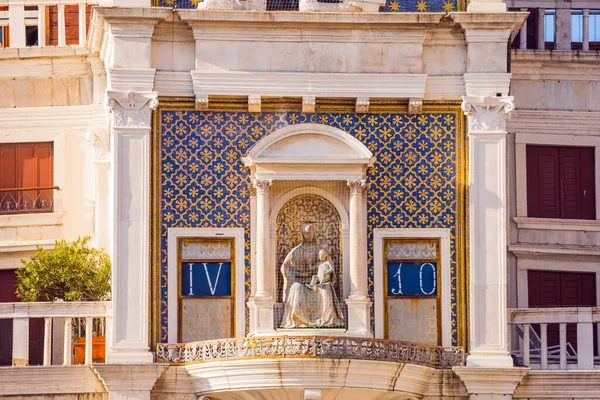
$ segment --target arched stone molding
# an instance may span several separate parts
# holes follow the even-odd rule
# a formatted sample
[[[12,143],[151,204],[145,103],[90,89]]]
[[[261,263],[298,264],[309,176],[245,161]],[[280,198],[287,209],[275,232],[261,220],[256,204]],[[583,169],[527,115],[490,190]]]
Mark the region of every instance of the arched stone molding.
[[[247,156],[242,159],[245,165],[251,168],[253,178],[260,180],[350,180],[364,179],[364,174],[366,170],[374,161],[372,153],[357,139],[342,130],[329,126],[317,124],[300,124],[286,127],[264,138],[251,148]],[[326,164],[327,168],[322,167]]]
[[[275,335],[273,307],[275,302],[276,271],[275,263],[275,227],[277,215],[287,201],[299,194],[312,193],[323,197],[332,203],[340,215],[342,226],[343,294],[348,307],[348,335],[371,337],[369,313],[370,303],[366,289],[367,285],[366,262],[366,210],[364,206],[364,190],[354,190],[354,183],[359,182],[362,189],[367,169],[374,163],[374,157],[364,144],[343,130],[320,124],[299,124],[285,127],[265,137],[252,147],[242,160],[251,170],[251,177],[255,190],[251,198],[252,296],[249,302],[250,312],[250,330],[253,335]],[[351,187],[347,194],[348,210],[344,205],[344,199],[337,198],[334,194],[309,183],[287,191],[276,199],[272,199],[270,192],[273,181],[335,181]],[[350,249],[352,243],[361,243],[362,245]],[[273,207],[268,204],[275,200]]]
[[[316,186],[300,186],[284,193],[276,200],[271,210],[269,218],[270,235],[270,239],[269,243],[275,243],[277,230],[276,225],[277,217],[283,206],[290,200],[302,194],[311,194],[320,196],[331,203],[339,214],[342,228],[342,264],[343,290],[343,297],[347,299],[349,284],[349,225],[350,223],[348,211],[339,197],[327,190]],[[275,288],[278,270],[278,266],[274,264],[277,258],[276,251],[276,246],[270,246],[269,251],[269,264],[274,267],[275,272],[271,286]]]

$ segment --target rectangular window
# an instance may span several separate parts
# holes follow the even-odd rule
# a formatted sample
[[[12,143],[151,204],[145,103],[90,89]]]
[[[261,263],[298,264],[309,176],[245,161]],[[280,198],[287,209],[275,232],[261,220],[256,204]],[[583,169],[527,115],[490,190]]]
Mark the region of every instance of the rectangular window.
[[[556,14],[556,10],[552,9],[553,10],[545,10],[544,21],[544,38],[546,50],[550,50],[554,49],[555,39],[555,28]]]
[[[189,342],[231,337],[235,336],[234,331],[235,304],[234,299],[234,273],[235,269],[234,256],[234,239],[187,238],[179,240],[179,333],[179,342]]]
[[[440,343],[440,291],[438,287],[440,280],[440,252],[438,239],[393,239],[384,241],[384,252],[385,256],[384,269],[384,311],[386,316],[385,331],[385,337],[389,339],[436,345]]]
[[[590,10],[589,15],[589,38],[590,50],[596,50],[594,51],[600,50],[600,10]]]
[[[0,214],[10,214],[32,212],[53,212],[54,189],[58,189],[53,186],[53,143],[12,143],[0,145]]]
[[[595,171],[594,148],[580,147],[534,146],[528,145],[526,154],[527,160],[527,200],[528,216],[538,218],[585,219],[595,219]]]
[[[571,34],[572,50],[580,50],[583,40],[583,10],[571,10]]]
[[[540,271],[528,270],[528,299],[530,308],[575,307],[595,307],[597,303],[596,300],[596,278],[595,273],[581,273],[546,271]],[[559,328],[558,324],[549,324],[547,328],[548,340],[548,346],[553,346],[555,347],[559,345]],[[577,324],[567,324],[567,344],[575,350],[577,350]],[[535,331],[539,334],[539,326],[534,326]],[[594,347],[596,348],[597,340],[594,340]],[[596,330],[594,330],[594,336],[596,336]]]

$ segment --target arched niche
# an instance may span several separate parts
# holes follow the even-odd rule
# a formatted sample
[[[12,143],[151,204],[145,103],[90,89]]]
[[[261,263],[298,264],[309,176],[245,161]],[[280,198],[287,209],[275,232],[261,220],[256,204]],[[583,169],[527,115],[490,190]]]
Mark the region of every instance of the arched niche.
[[[360,321],[348,321],[348,335],[370,336],[368,311],[370,307],[366,287],[366,210],[362,192],[356,189],[357,185],[363,187],[367,169],[374,163],[374,157],[365,145],[348,133],[333,127],[317,124],[300,124],[285,127],[265,137],[253,146],[242,160],[251,171],[251,177],[256,191],[251,198],[251,210],[252,296],[250,300],[250,330],[253,335],[274,334],[277,327],[273,326],[273,312],[278,293],[277,274],[277,216],[289,201],[300,195],[319,196],[332,205],[340,218],[342,242],[339,267],[343,277],[342,287],[343,297],[348,306],[362,309],[351,314],[359,316]],[[353,261],[357,268],[353,279],[349,271]],[[354,239],[350,236],[351,226],[354,222]],[[354,286],[355,293],[350,297],[351,281]],[[359,293],[356,286],[358,281],[362,282]],[[351,203],[356,205],[351,212]]]

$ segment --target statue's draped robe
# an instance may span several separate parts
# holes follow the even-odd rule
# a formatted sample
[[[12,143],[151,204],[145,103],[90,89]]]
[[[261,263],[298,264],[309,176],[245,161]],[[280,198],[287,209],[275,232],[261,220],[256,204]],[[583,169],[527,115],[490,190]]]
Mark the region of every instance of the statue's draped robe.
[[[310,289],[307,285],[311,280],[312,276],[318,274],[318,248],[316,243],[303,242],[290,251],[282,263],[281,270],[283,277],[283,296],[284,312],[281,327],[286,329],[299,328],[342,327],[343,319],[334,285],[336,280],[332,278],[331,282],[320,285],[314,289]]]

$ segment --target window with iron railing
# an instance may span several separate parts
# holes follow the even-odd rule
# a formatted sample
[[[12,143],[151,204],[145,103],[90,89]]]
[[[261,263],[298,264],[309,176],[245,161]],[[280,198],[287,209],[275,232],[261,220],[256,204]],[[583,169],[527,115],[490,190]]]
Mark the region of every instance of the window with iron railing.
[[[11,143],[9,144],[0,144],[0,214],[12,214],[46,212],[52,212],[54,208],[54,193],[59,188],[53,185],[53,143]]]

